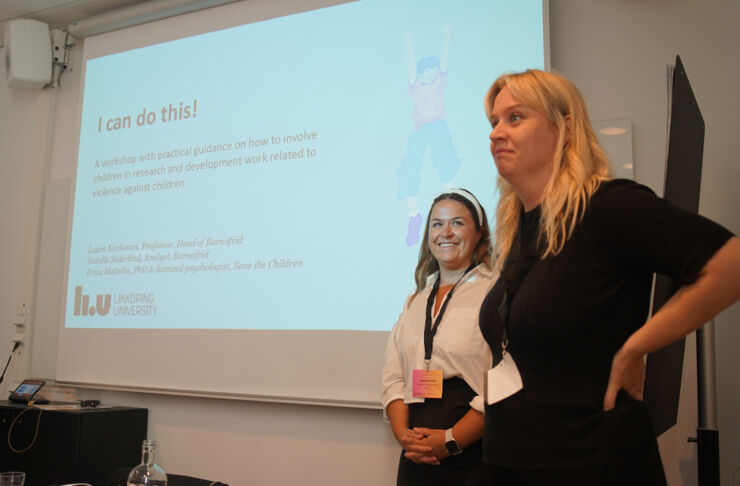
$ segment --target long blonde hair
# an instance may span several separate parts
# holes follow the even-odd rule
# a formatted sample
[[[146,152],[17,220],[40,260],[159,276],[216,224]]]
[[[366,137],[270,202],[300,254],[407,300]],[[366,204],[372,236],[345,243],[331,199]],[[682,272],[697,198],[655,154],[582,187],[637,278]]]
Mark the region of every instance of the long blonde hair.
[[[609,162],[592,128],[585,104],[579,91],[570,81],[559,75],[536,70],[528,70],[521,73],[501,75],[488,90],[484,100],[486,115],[490,118],[496,96],[505,86],[519,102],[539,112],[555,125],[559,133],[558,144],[554,155],[552,175],[545,188],[540,205],[541,214],[539,236],[544,251],[541,256],[556,255],[561,251],[582,217],[589,200],[602,182],[610,177]],[[499,176],[497,181],[500,197],[497,209],[494,252],[497,268],[502,267],[516,235],[523,206],[515,190],[506,180]]]

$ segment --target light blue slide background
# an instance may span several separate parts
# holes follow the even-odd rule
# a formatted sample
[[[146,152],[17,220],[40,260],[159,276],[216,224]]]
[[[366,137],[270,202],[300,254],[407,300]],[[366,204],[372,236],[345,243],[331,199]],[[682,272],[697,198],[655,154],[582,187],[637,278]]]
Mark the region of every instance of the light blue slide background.
[[[419,244],[407,248],[405,240],[409,211],[405,200],[399,201],[396,174],[413,126],[404,33],[411,35],[416,59],[442,53],[442,26],[449,26],[450,40],[446,92],[447,123],[462,164],[453,184],[474,191],[492,218],[495,208],[495,170],[488,146],[488,126],[481,103],[487,87],[500,72],[544,67],[541,1],[405,1],[365,0],[202,35],[90,60],[86,67],[69,270],[65,327],[144,328],[390,330],[412,285]],[[211,272],[88,276],[89,263],[88,247],[208,237],[225,238],[243,235],[243,245],[209,248],[209,258],[194,263],[268,262],[285,258],[303,261],[303,268]],[[94,183],[97,174],[302,149],[316,149],[317,156],[198,171]],[[298,134],[316,131],[316,141],[244,149],[158,161],[138,161],[141,154]],[[155,294],[156,315],[129,317],[115,315],[116,296],[132,292]],[[76,285],[94,302],[96,295],[112,295],[114,302],[107,316],[73,316]],[[171,179],[185,181],[184,188],[93,198],[97,189],[149,183]],[[424,160],[418,206],[425,218],[433,197],[444,187],[427,154]],[[193,104],[197,100],[196,117],[167,122],[161,121],[161,107]],[[128,116],[133,120],[131,128],[98,132],[98,122]],[[138,162],[101,169],[94,163],[119,156],[134,156]],[[144,110],[156,112],[157,122],[137,127],[136,116]]]

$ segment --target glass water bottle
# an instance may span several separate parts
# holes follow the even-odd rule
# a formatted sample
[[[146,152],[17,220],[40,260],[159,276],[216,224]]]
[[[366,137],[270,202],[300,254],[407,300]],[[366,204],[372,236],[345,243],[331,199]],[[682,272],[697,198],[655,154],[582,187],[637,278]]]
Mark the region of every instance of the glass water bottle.
[[[167,486],[167,477],[163,469],[155,463],[155,456],[156,448],[155,441],[151,440],[144,440],[142,446],[142,462],[129,473],[127,481],[127,486]]]

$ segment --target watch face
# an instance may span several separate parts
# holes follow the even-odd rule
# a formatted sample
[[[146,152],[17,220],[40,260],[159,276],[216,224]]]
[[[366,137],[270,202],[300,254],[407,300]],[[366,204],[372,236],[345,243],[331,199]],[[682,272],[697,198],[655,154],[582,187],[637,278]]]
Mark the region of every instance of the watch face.
[[[451,455],[455,455],[460,453],[461,452],[462,452],[459,446],[456,441],[452,440],[450,440],[445,443],[447,450]]]

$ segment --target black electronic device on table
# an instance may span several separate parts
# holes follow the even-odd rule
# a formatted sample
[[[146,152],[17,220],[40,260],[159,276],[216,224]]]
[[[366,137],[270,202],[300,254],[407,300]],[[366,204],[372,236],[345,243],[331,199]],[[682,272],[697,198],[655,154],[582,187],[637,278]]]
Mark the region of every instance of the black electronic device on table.
[[[45,383],[45,380],[31,379],[26,379],[9,395],[8,400],[13,402],[24,403],[33,402],[38,404],[45,403],[49,401],[41,397],[34,398],[41,388]]]

